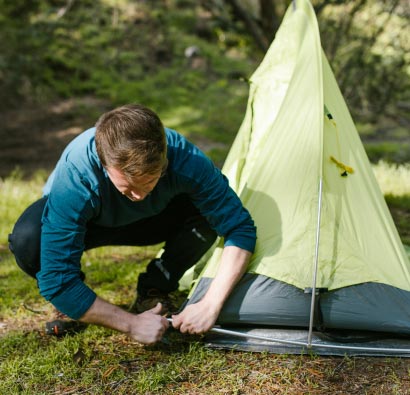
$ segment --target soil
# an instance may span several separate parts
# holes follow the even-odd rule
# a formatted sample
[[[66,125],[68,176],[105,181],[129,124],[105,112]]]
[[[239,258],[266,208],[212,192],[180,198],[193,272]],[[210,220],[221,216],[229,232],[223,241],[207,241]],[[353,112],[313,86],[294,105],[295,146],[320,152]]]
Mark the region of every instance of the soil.
[[[112,107],[110,103],[90,97],[85,98],[60,100],[51,105],[25,104],[22,108],[0,111],[0,178],[5,178],[17,169],[22,172],[23,176],[28,178],[40,169],[50,172],[54,166],[65,146],[77,135],[86,129],[93,126],[100,115]]]
[[[50,173],[67,144],[79,134],[85,130],[93,126],[101,115],[114,107],[110,102],[92,97],[83,97],[56,101],[50,105],[42,105],[26,104],[22,108],[0,111],[0,179],[10,176],[13,172],[17,171],[27,180],[40,169]],[[212,149],[226,149],[225,144],[211,141],[204,137],[196,136],[195,143],[206,152]]]

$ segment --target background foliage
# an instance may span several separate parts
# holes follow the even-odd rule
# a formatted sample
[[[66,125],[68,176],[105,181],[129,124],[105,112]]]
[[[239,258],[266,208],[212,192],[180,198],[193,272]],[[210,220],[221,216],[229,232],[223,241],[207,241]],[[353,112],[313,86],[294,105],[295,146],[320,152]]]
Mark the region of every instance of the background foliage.
[[[158,111],[167,125],[192,135],[212,139],[217,135],[223,146],[209,147],[215,160],[221,163],[243,117],[248,91],[246,81],[260,62],[290,2],[282,0],[166,0],[18,0],[14,1],[0,0],[0,99],[4,109],[35,103],[49,103],[56,99],[92,95],[115,105],[135,101],[142,102]],[[410,146],[404,143],[408,137],[410,98],[410,49],[406,1],[390,0],[313,1],[320,25],[323,46],[364,140],[370,157],[374,162],[382,158],[397,162],[410,161]]]

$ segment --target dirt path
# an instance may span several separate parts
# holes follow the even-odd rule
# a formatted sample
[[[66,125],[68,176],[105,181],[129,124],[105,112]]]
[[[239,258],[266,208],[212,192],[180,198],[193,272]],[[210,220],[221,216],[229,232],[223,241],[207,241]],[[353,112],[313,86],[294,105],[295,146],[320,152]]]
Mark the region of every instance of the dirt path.
[[[109,103],[90,97],[85,98],[61,100],[49,106],[27,105],[19,109],[0,111],[0,178],[6,177],[17,168],[22,169],[24,176],[28,177],[40,169],[51,170],[59,157],[66,144],[85,129],[92,126],[103,112],[110,108]]]

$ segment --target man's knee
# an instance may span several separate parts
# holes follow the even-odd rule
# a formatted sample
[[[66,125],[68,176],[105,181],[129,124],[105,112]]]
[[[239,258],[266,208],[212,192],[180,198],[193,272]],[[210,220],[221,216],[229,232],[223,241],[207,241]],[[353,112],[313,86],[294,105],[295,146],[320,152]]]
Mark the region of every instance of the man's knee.
[[[9,248],[13,255],[18,266],[26,273],[35,279],[37,273],[40,269],[40,252],[39,240],[37,241],[34,235],[27,229],[14,229],[13,233],[9,235]]]
[[[9,249],[13,254],[18,265],[24,272],[35,278],[36,274],[40,269],[40,249],[41,227],[41,218],[46,199],[43,198],[36,202],[26,209],[16,223],[11,234],[9,236]]]

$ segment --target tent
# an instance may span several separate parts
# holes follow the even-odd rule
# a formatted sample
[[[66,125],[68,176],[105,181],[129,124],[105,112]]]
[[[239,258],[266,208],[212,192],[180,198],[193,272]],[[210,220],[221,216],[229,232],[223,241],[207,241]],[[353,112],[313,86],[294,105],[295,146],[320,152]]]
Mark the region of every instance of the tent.
[[[307,0],[297,0],[291,4],[273,42],[261,64],[251,77],[249,98],[245,117],[223,168],[232,186],[254,218],[258,231],[256,250],[246,273],[225,304],[217,323],[227,330],[227,334],[210,336],[210,344],[248,349],[272,349],[279,352],[299,352],[314,347],[323,354],[339,352],[337,343],[351,341],[349,346],[340,348],[342,353],[366,354],[372,347],[359,347],[358,351],[352,344],[394,336],[397,341],[395,355],[410,353],[410,264],[349,112],[321,46],[318,25],[313,8]],[[222,239],[198,277],[187,303],[195,303],[203,296],[216,272],[222,249]],[[385,341],[376,345],[374,355],[392,354]],[[263,336],[255,335],[256,345],[251,344],[252,333],[263,330]],[[229,331],[235,328],[234,337]]]

